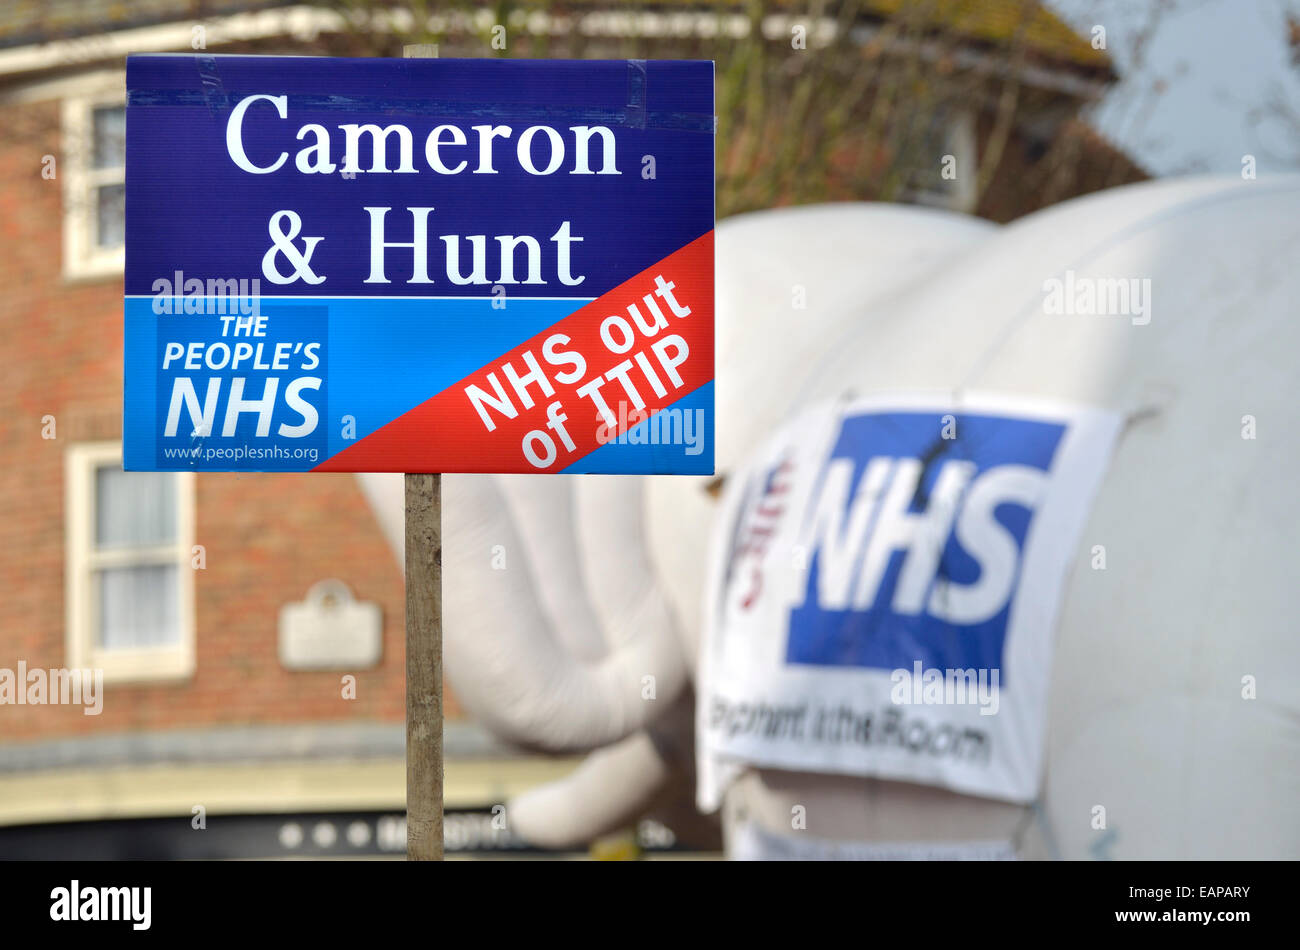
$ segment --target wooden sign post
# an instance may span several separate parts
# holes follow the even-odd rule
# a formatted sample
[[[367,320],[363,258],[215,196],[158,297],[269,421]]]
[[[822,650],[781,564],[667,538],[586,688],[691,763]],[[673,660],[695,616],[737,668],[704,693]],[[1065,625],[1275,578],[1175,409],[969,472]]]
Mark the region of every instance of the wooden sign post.
[[[441,860],[443,856],[443,738],[441,568],[441,476],[437,474],[405,474],[406,673],[406,783],[408,860]]]

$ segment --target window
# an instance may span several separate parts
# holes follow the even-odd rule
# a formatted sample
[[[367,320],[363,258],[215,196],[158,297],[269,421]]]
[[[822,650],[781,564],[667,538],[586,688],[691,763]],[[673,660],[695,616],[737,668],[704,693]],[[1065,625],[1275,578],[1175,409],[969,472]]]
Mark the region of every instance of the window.
[[[119,82],[98,93],[65,99],[63,109],[64,251],[64,274],[74,279],[117,275],[123,270],[125,233],[124,225],[126,108]]]
[[[192,547],[194,475],[187,473],[123,472],[119,443],[73,445],[66,457],[67,665],[103,669],[106,683],[187,677],[194,669],[194,640]]]
[[[974,117],[970,111],[939,110],[928,126],[917,132],[911,154],[916,164],[915,171],[911,174],[901,196],[905,200],[924,205],[969,213],[973,213],[976,206],[976,176],[979,171]],[[944,160],[945,156],[953,156],[952,177],[944,175]]]

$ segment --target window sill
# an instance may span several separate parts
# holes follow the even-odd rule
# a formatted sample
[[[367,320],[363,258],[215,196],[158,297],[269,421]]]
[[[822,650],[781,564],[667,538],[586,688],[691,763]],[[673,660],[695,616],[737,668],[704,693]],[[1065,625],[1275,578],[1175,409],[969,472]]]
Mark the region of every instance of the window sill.
[[[109,651],[97,650],[92,653],[87,664],[73,664],[103,671],[104,686],[117,686],[178,685],[191,679],[195,671],[194,658],[178,647],[159,650],[117,650]]]
[[[120,253],[98,259],[92,259],[72,267],[64,266],[61,276],[62,282],[65,286],[82,286],[90,284],[107,282],[114,279],[120,282],[124,277],[124,255]]]

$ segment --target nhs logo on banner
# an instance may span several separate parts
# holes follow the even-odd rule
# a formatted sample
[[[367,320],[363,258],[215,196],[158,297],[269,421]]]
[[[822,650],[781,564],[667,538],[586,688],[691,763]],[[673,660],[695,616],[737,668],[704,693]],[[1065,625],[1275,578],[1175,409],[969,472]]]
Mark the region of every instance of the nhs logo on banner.
[[[916,661],[935,669],[1001,669],[1009,615],[1015,598],[1026,539],[1048,487],[1053,460],[1065,431],[1064,423],[958,412],[880,412],[847,416],[814,486],[802,532],[810,565],[803,600],[790,614],[787,660],[791,663],[909,670]]]
[[[813,406],[791,420],[728,479],[712,561],[697,707],[702,806],[711,808],[741,765],[890,778],[1017,802],[1031,801],[1039,789],[1049,678],[1059,610],[1071,571],[1088,542],[1082,537],[1120,425],[1118,412],[1033,398],[967,392],[953,395],[884,394]]]

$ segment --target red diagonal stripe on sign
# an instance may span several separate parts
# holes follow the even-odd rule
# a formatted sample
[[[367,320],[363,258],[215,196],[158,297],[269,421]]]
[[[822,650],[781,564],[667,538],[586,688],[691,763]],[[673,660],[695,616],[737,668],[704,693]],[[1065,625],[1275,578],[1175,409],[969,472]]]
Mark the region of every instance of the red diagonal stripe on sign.
[[[601,446],[605,442],[714,379],[714,266],[712,230],[319,465],[314,471],[431,472],[559,472]],[[597,398],[603,399],[616,423],[607,429],[598,411]],[[528,379],[534,360],[547,380],[548,394],[539,382]],[[584,364],[580,375],[567,354],[581,354]],[[621,352],[626,341],[625,328],[632,329],[631,345]],[[533,404],[528,407],[518,390],[521,386]],[[638,416],[636,400],[645,402]]]

